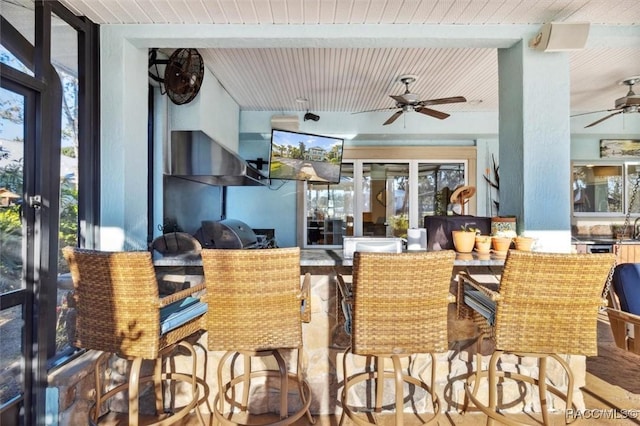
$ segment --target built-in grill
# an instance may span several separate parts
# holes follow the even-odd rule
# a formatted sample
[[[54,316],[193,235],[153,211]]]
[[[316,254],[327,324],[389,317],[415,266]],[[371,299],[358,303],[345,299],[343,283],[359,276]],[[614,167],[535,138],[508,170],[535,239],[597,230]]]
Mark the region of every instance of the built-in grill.
[[[258,236],[250,226],[240,220],[232,219],[226,219],[217,221],[201,221],[202,226],[195,235],[204,248],[233,249],[250,249],[273,248],[272,242],[263,236]]]

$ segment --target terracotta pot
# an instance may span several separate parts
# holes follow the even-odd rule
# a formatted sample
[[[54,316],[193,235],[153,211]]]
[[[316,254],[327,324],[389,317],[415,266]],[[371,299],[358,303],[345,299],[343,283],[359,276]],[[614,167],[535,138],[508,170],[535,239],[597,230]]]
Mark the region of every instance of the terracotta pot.
[[[498,237],[494,236],[493,238],[492,236],[492,247],[495,252],[499,252],[503,253],[508,251],[510,247],[512,240],[511,238],[505,237]]]
[[[491,241],[492,241],[490,236],[482,235],[484,236],[476,236],[475,241],[475,249],[477,253],[484,254],[489,253],[491,248]]]
[[[515,239],[515,246],[516,250],[525,251],[531,251],[534,240],[533,238],[529,237],[524,237],[520,236]]]
[[[475,245],[475,239],[476,233],[462,230],[452,231],[452,237],[454,245],[456,251],[462,253],[468,253],[472,252]]]

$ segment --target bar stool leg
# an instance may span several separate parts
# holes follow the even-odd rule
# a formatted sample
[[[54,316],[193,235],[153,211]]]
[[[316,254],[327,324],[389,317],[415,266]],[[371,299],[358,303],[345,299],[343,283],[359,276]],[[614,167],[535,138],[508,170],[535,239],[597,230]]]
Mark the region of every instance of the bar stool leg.
[[[162,377],[162,373],[163,361],[161,356],[159,359],[154,360],[154,389],[156,405],[156,412],[157,414],[161,413],[164,409],[163,400]]]
[[[102,373],[101,366],[106,363],[113,354],[107,352],[103,352],[96,361],[94,370],[95,384],[96,395],[95,396],[96,400],[92,414],[90,411],[90,417],[94,424],[97,424],[100,413],[101,407],[104,401],[103,396]]]
[[[394,372],[395,390],[396,395],[395,396],[396,414],[395,412],[396,420],[396,426],[403,426],[404,424],[403,408],[404,404],[403,380],[403,376],[402,369],[399,357],[396,355],[392,355],[391,358],[393,365]],[[384,381],[384,375],[383,378]]]
[[[242,405],[241,410],[247,410],[248,406],[249,394],[251,383],[251,368],[252,363],[251,356],[247,354],[243,355],[244,363],[244,369],[243,373],[244,377],[243,384]]]
[[[140,373],[142,361],[142,357],[135,357],[132,362],[129,380],[129,426],[138,426],[139,408],[139,391]]]
[[[497,364],[503,352],[496,350],[492,355],[489,362],[488,381],[489,392],[488,407],[491,412],[496,412],[497,402],[497,386],[498,382],[497,371]],[[487,426],[493,425],[495,420],[491,417],[487,417]]]
[[[279,351],[275,350],[271,352],[277,363],[280,376],[280,419],[284,419],[288,417],[288,374],[286,364],[282,356]]]
[[[547,358],[548,357],[544,356],[539,359],[538,386],[543,422],[545,424],[549,424],[548,411],[547,388],[546,380],[547,364]]]
[[[302,348],[298,346],[297,353],[297,371],[296,369],[297,376],[298,388],[301,399],[301,403],[305,406],[308,404],[306,395],[310,392],[305,393],[305,383],[302,372]],[[310,424],[315,424],[316,422],[315,418],[311,414],[310,410],[306,410],[306,415],[308,420]]]
[[[339,426],[343,426],[345,417],[345,406],[347,402],[347,395],[345,390],[346,388],[348,375],[347,366],[347,356],[350,351],[350,348],[348,348],[344,351],[342,360],[343,368],[343,388],[341,400],[342,404],[342,409],[339,424]]]
[[[376,382],[375,380],[376,387],[376,391],[375,412],[382,412],[382,408],[384,385],[384,358],[374,357],[374,361],[376,369]]]

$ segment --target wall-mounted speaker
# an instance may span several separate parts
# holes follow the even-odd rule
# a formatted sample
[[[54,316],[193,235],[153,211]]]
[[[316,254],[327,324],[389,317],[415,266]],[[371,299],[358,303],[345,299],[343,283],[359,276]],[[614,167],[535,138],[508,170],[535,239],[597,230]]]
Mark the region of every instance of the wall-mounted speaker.
[[[572,51],[584,49],[588,36],[590,25],[589,23],[562,22],[564,23],[553,22],[544,24],[541,30],[529,43],[529,47],[546,52]]]

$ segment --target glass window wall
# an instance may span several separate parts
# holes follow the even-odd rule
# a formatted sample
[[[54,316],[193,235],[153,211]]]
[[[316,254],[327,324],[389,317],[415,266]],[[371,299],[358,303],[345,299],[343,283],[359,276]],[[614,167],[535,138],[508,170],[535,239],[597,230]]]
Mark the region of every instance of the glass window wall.
[[[306,237],[304,247],[341,247],[344,236],[392,237],[406,238],[408,228],[422,227],[426,215],[453,215],[450,199],[451,193],[459,186],[468,184],[466,160],[435,161],[431,162],[423,160],[389,161],[380,161],[354,160],[353,163],[343,163],[341,181],[338,185],[313,182],[306,185],[304,233]]]

